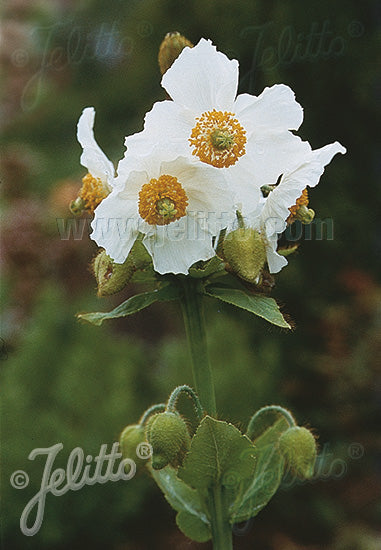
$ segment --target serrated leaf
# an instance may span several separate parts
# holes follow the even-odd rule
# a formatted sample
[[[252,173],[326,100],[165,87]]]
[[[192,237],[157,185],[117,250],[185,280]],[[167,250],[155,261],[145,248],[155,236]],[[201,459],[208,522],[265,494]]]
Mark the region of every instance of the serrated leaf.
[[[231,508],[230,513],[231,522],[236,523],[248,520],[258,514],[266,505],[278,489],[283,477],[285,462],[278,449],[278,441],[280,436],[289,426],[286,420],[281,418],[259,436],[254,442],[257,454],[257,463],[252,481],[247,486],[241,496]]]
[[[220,484],[230,489],[238,488],[243,480],[252,477],[255,466],[255,449],[250,440],[231,424],[206,416],[200,424],[192,440],[190,450],[187,455],[182,466],[178,472],[178,477],[188,485],[198,490],[203,491]]]
[[[168,301],[178,298],[178,288],[172,285],[168,285],[159,289],[147,292],[133,296],[109,312],[95,312],[91,313],[77,314],[77,318],[88,322],[99,327],[105,320],[128,316],[141,310],[158,301]]]
[[[176,517],[176,522],[180,530],[189,538],[194,541],[202,543],[203,542],[207,542],[211,537],[211,531],[210,526],[195,516],[190,514],[186,512],[179,512]]]
[[[264,296],[250,294],[244,290],[233,288],[229,288],[225,286],[213,285],[207,285],[203,291],[209,296],[214,297],[243,309],[263,318],[269,322],[279,327],[291,329],[291,327],[284,318],[276,301],[272,298]]]
[[[195,517],[202,521],[205,525],[209,525],[209,522],[204,503],[197,491],[193,489],[177,477],[176,472],[170,465],[160,470],[156,470],[150,469],[152,476],[164,495],[169,504],[178,512],[183,512]]]

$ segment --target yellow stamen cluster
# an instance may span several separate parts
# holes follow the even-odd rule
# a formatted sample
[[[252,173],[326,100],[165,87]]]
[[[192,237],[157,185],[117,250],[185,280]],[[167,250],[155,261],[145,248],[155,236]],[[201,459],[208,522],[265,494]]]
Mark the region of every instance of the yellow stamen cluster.
[[[143,185],[139,193],[139,214],[146,222],[152,225],[166,225],[185,216],[188,203],[188,198],[182,186],[176,177],[168,175],[162,175],[157,179],[152,178],[148,183]]]
[[[95,209],[100,203],[109,193],[108,189],[104,185],[99,178],[94,177],[89,173],[82,178],[82,187],[79,193],[79,198],[83,200],[84,204],[84,208],[91,213],[93,213]]]
[[[296,200],[296,204],[289,208],[290,214],[286,221],[288,225],[294,222],[297,218],[298,210],[303,206],[307,207],[309,203],[308,193],[307,189],[308,188],[304,189],[301,196]]]
[[[191,136],[189,139],[190,145],[194,147],[192,154],[198,156],[201,161],[219,168],[231,166],[237,162],[238,158],[245,154],[246,132],[232,113],[214,110],[206,112],[196,119],[197,125],[192,129]]]

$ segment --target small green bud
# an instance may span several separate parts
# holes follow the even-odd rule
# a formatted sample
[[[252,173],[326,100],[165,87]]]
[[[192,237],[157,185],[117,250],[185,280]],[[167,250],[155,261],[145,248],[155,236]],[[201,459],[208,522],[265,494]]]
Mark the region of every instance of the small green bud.
[[[75,215],[79,215],[83,213],[85,211],[86,207],[85,202],[81,197],[77,197],[76,199],[72,200],[69,206],[71,213]]]
[[[193,47],[192,43],[178,32],[171,32],[167,33],[163,41],[160,46],[159,51],[158,60],[161,72],[162,75],[169,69],[181,52],[186,46]]]
[[[135,271],[135,266],[132,257],[129,255],[123,264],[116,264],[102,249],[95,258],[92,265],[93,272],[98,286],[98,296],[107,296],[117,293],[125,287],[132,277]]]
[[[169,464],[175,468],[181,465],[186,453],[190,447],[190,436],[184,419],[178,413],[164,412],[152,416],[147,423],[146,432],[147,441],[152,445],[152,467],[156,470],[160,470]]]
[[[279,448],[287,463],[295,474],[302,479],[307,479],[311,478],[314,472],[314,468],[317,454],[317,448],[315,439],[312,433],[307,428],[294,426],[286,430],[279,439]]]
[[[300,221],[301,221],[302,224],[307,224],[305,225],[311,224],[315,216],[315,214],[314,210],[304,205],[303,205],[298,208],[296,215],[296,219]]]
[[[242,279],[251,283],[256,283],[263,267],[266,261],[266,247],[262,236],[255,230],[251,228],[246,228],[242,227],[235,230],[227,235],[223,243],[223,251],[224,257],[229,264],[232,271],[238,275]]]
[[[130,425],[125,428],[121,434],[119,440],[120,450],[122,454],[124,459],[130,459],[134,461],[138,467],[146,464],[146,460],[141,458],[141,455],[136,452],[140,444],[145,442],[145,430],[143,426],[137,424],[135,425]]]
[[[134,265],[137,270],[142,270],[152,266],[152,259],[146,248],[140,240],[136,240],[131,250],[130,255],[132,257]]]

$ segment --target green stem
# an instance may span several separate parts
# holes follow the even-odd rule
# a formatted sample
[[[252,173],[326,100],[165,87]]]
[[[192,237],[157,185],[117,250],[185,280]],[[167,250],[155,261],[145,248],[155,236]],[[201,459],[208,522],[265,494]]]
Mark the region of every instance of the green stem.
[[[197,395],[192,388],[186,385],[176,387],[171,394],[168,401],[167,406],[167,412],[176,412],[177,402],[179,397],[182,393],[187,395],[192,401],[199,421],[201,421],[204,416],[204,411],[200,401]]]
[[[144,426],[149,418],[152,414],[160,412],[164,412],[167,406],[163,403],[159,404],[157,404],[152,406],[144,412],[142,416],[139,421],[140,426]]]
[[[207,347],[204,314],[202,300],[202,296],[199,290],[199,282],[190,278],[182,279],[183,285],[183,290],[181,302],[184,320],[192,361],[192,369],[195,388],[203,407],[209,415],[216,416],[216,404],[214,387],[211,369],[208,356]]]
[[[211,492],[210,497],[211,507],[210,505],[211,515],[211,525],[213,545],[213,550],[233,550],[232,535],[232,531],[231,526],[228,520],[225,516],[224,511],[226,509],[223,502],[223,487],[218,484]]]
[[[247,429],[246,434],[249,439],[253,438],[255,434],[255,426],[257,421],[260,416],[267,415],[274,415],[272,414],[280,415],[284,417],[288,423],[290,427],[296,426],[296,422],[290,411],[280,406],[276,405],[269,405],[271,406],[266,406],[257,411],[252,417],[248,425]]]

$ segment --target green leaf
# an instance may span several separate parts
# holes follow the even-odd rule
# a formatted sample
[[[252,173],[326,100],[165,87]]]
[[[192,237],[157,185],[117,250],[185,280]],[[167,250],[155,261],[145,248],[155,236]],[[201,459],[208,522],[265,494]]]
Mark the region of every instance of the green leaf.
[[[113,310],[109,312],[100,312],[77,314],[78,319],[84,320],[99,327],[104,320],[118,318],[127,316],[137,312],[147,307],[153,303],[159,301],[168,301],[178,298],[178,292],[177,287],[170,285],[166,285],[166,286],[156,290],[147,292],[133,296],[118,306]]]
[[[189,268],[189,275],[194,278],[205,278],[217,272],[221,271],[225,272],[224,263],[221,259],[216,256],[207,261],[201,261],[196,263]]]
[[[209,296],[214,297],[248,311],[258,316],[263,318],[269,322],[280,327],[291,329],[291,326],[286,321],[280,311],[279,307],[274,299],[264,296],[251,294],[244,290],[217,285],[207,285],[203,291]]]
[[[254,442],[257,454],[257,462],[254,475],[252,480],[247,486],[240,497],[230,509],[230,514],[231,522],[234,523],[245,521],[258,514],[260,510],[264,508],[277,490],[282,480],[285,462],[278,449],[278,441],[280,436],[289,426],[285,418],[281,418],[261,434]]]
[[[205,523],[201,520],[195,516],[186,512],[179,512],[176,517],[176,522],[180,530],[189,538],[194,541],[202,543],[203,542],[207,542],[211,537],[211,533],[210,526]]]
[[[178,512],[183,512],[200,520],[207,526],[209,526],[209,522],[204,503],[197,491],[193,489],[177,477],[175,469],[170,466],[168,466],[160,470],[154,470],[150,468],[151,473],[155,481],[163,493],[169,504]]]
[[[231,424],[206,416],[200,424],[192,440],[190,450],[187,455],[182,466],[178,472],[178,477],[188,485],[200,491],[206,490],[220,484],[229,489],[238,489],[242,481],[253,476],[255,465],[255,449],[250,440]]]

